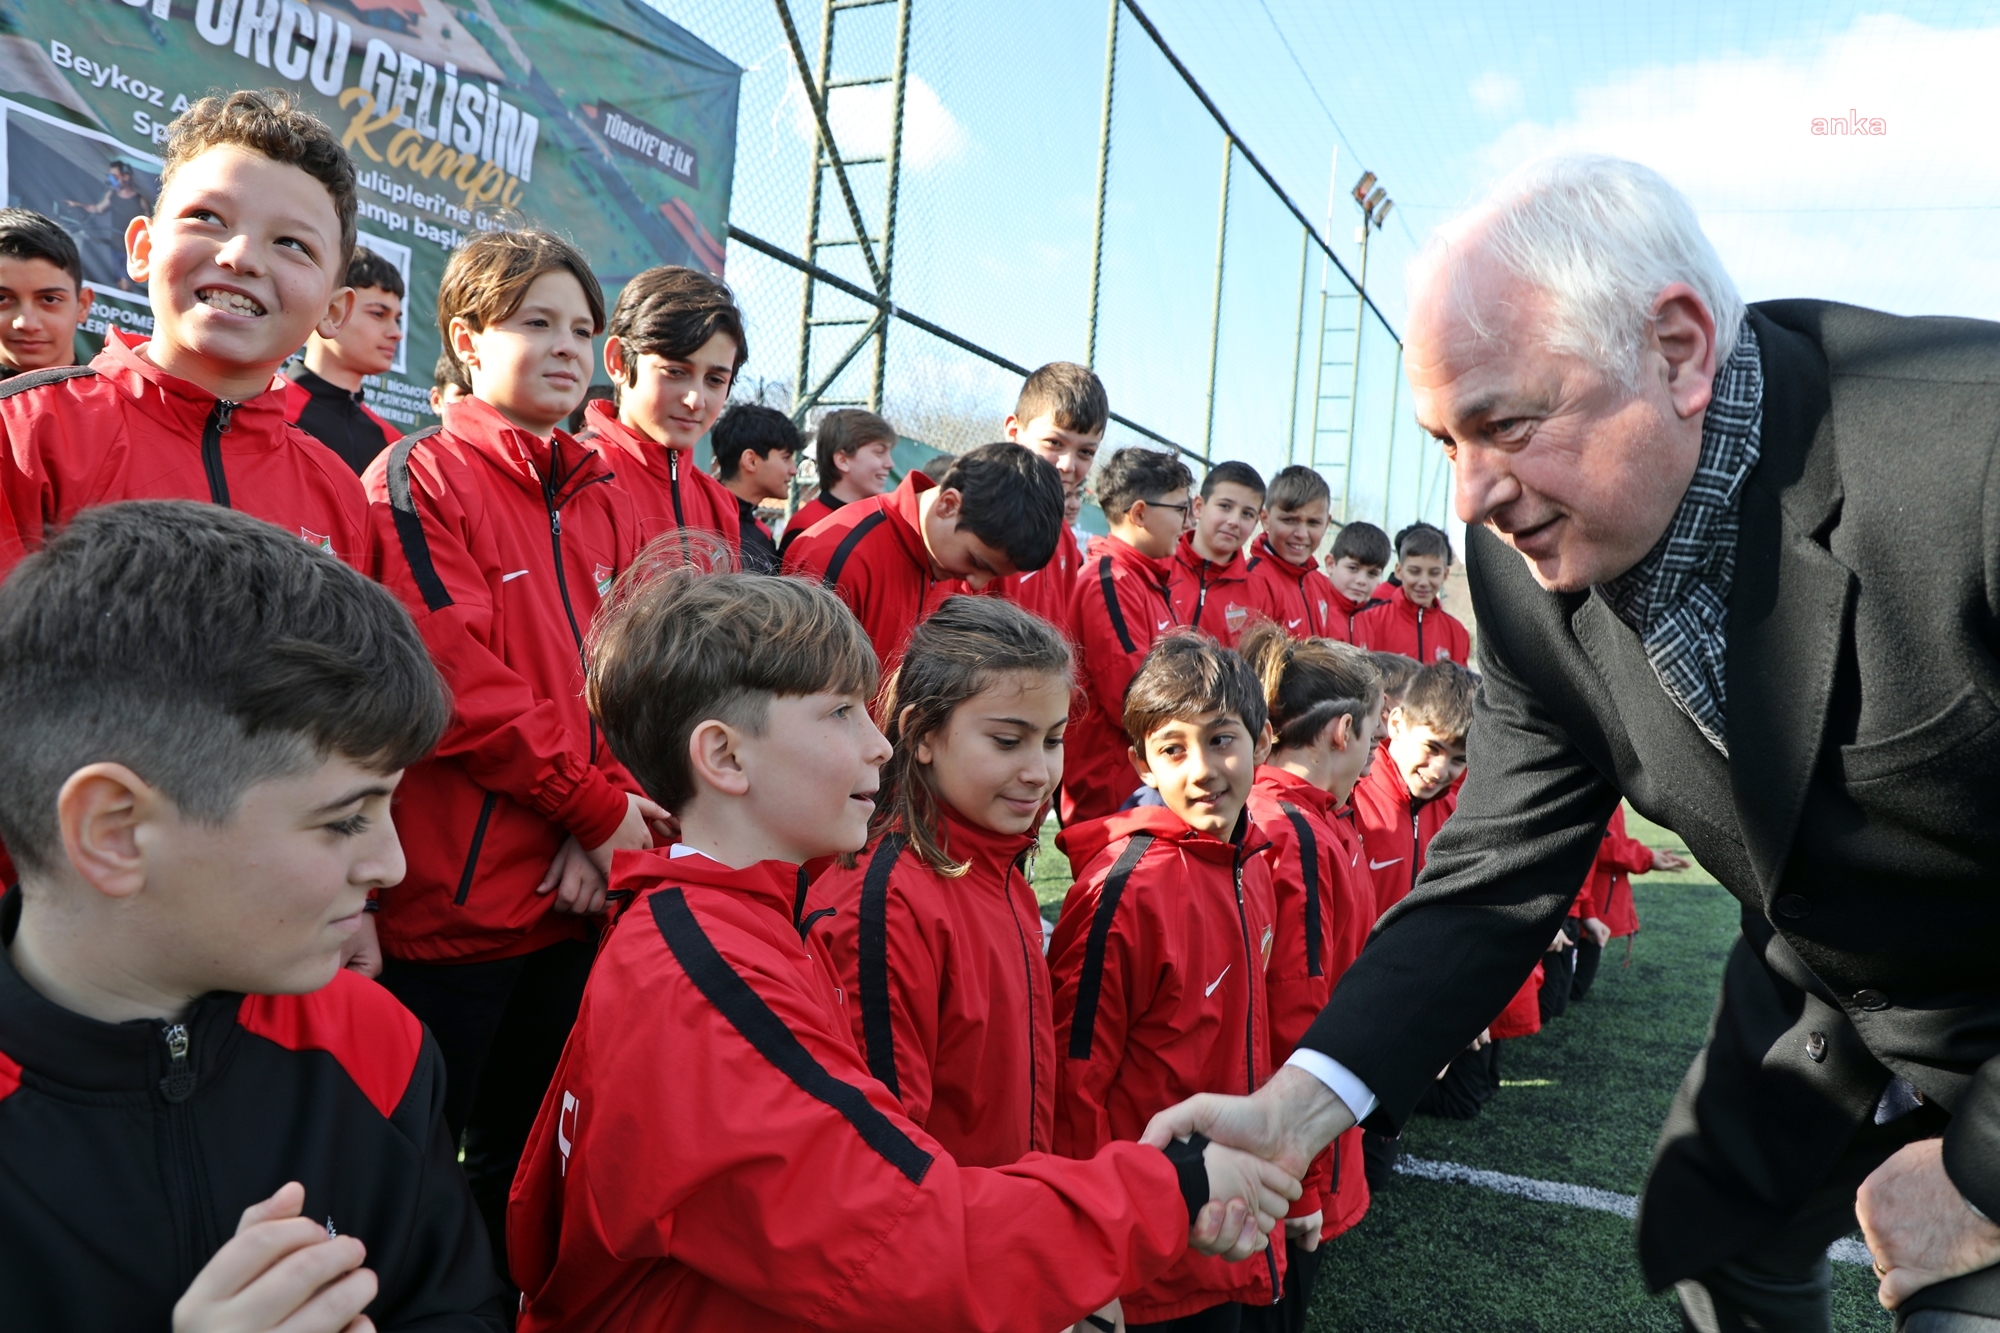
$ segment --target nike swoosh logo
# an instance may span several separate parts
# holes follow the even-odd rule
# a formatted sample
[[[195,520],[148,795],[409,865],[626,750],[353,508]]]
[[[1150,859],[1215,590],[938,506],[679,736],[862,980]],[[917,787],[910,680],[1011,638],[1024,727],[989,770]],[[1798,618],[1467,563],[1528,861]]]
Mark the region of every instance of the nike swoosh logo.
[[[1159,622],[1156,627],[1157,631],[1163,632],[1169,628],[1172,622],[1166,621],[1164,622]]]
[[[530,570],[524,569],[503,575],[502,583],[505,583],[526,575]]]
[[[1233,965],[1233,963],[1225,966],[1223,973],[1218,975],[1214,982],[1210,983],[1206,988],[1204,993],[1205,997],[1211,996],[1215,990],[1221,983],[1224,978]]]
[[[1287,621],[1287,627],[1294,629],[1304,622],[1302,619],[1292,619]]]
[[[1371,859],[1369,864],[1371,870],[1378,870],[1398,863],[1405,858],[1398,857],[1383,861],[1378,861]]]

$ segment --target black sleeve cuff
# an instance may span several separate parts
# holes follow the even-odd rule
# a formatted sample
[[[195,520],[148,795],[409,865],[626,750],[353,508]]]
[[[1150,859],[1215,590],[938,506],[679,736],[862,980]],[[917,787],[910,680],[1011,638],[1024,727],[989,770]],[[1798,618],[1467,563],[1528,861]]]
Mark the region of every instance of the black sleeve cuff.
[[[1210,1141],[1206,1136],[1197,1133],[1188,1139],[1171,1141],[1163,1151],[1175,1169],[1191,1227],[1201,1210],[1209,1201],[1209,1186],[1203,1154]]]
[[[1943,1164],[1949,1179],[1978,1212],[1990,1220],[2000,1219],[2000,1056],[1986,1062],[1975,1075],[1972,1085],[1962,1098],[1943,1136]]]

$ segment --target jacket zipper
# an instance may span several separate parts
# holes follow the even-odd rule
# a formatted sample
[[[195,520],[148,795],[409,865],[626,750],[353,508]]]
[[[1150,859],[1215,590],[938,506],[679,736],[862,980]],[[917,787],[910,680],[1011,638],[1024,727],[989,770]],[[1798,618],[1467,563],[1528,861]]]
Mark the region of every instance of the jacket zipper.
[[[1035,1141],[1037,1092],[1037,1070],[1036,1066],[1034,996],[1032,961],[1024,928],[1018,915],[1018,904],[1011,893],[1011,883],[1015,870],[1011,864],[1001,890],[1006,898],[1022,950],[1028,1009],[1028,1014],[1030,1093],[1027,1111],[1029,1151],[1045,1150]]]
[[[218,399],[208,417],[203,433],[201,449],[202,462],[212,502],[224,508],[231,508],[228,483],[221,453],[221,437],[229,428],[233,415],[240,405],[227,400]]]
[[[1202,628],[1202,619],[1204,614],[1208,576],[1208,564],[1205,557],[1199,578],[1197,603],[1190,622],[1191,627],[1198,629]]]
[[[684,516],[681,496],[679,472],[680,450],[668,448],[670,494],[677,531],[681,547],[683,561],[689,559],[690,553],[686,522]]]
[[[1256,1091],[1254,1007],[1254,974],[1257,970],[1257,956],[1252,949],[1243,892],[1242,869],[1242,852],[1240,847],[1233,856],[1232,877],[1246,966],[1246,1094]],[[1272,1292],[1272,1305],[1282,1300],[1283,1291],[1272,1249],[1267,1245],[1265,1255]]]
[[[158,1085],[167,1103],[167,1161],[172,1209],[183,1244],[182,1282],[191,1281],[203,1258],[212,1251],[199,1197],[201,1176],[195,1149],[191,1109],[187,1105],[197,1082],[190,1061],[190,1035],[186,1024],[174,1023],[161,1028],[161,1037],[168,1053],[168,1072]]]
[[[1424,635],[1423,631],[1425,614],[1425,608],[1418,606],[1416,617],[1417,645],[1417,659],[1421,665],[1426,665],[1424,657]]]
[[[558,458],[558,447],[552,440],[550,451],[550,465],[542,480],[546,506],[550,522],[551,547],[556,581],[569,625],[578,651],[580,665],[584,665],[584,641],[567,585],[560,541],[561,533],[560,511],[557,502],[555,470]],[[592,765],[596,763],[598,749],[595,716],[588,720],[588,757]],[[609,477],[600,477],[584,484],[589,485]]]

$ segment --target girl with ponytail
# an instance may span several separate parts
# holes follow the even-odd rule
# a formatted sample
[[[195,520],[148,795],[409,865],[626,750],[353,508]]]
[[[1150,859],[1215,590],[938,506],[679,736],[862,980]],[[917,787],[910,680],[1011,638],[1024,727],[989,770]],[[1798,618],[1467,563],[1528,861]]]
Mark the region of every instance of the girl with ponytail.
[[[1056,1078],[1052,998],[1038,904],[1021,868],[1060,785],[1073,676],[1069,648],[1054,626],[996,597],[955,596],[915,628],[898,670],[884,690],[879,712],[894,754],[884,768],[869,846],[813,883],[800,916],[801,928],[840,982],[858,1046],[870,1070],[962,1166],[1003,1166],[1051,1146]]]
[[[1276,893],[1275,931],[1267,978],[1270,1012],[1271,1068],[1280,1068],[1326,1002],[1339,976],[1359,953],[1375,921],[1375,889],[1352,824],[1338,814],[1373,757],[1381,715],[1382,687],[1367,651],[1328,639],[1293,640],[1276,624],[1263,620],[1246,633],[1238,649],[1262,682],[1272,751],[1257,773],[1247,810],[1270,844],[1266,852]],[[1369,1203],[1359,1126],[1348,1130],[1316,1160],[1286,1226],[1288,1263],[1283,1305],[1296,1304],[1300,1325],[1310,1301],[1318,1244],[1358,1223]]]

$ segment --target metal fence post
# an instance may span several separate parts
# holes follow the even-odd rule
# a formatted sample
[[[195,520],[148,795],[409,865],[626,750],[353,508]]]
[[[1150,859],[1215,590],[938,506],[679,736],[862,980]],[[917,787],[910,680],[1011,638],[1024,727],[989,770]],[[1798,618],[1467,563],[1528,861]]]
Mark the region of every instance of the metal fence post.
[[[1396,412],[1399,405],[1401,375],[1400,370],[1403,350],[1400,342],[1397,347],[1394,377],[1392,381],[1392,404],[1389,426],[1384,495],[1384,528],[1389,527],[1390,494],[1393,483],[1393,465],[1396,446]]]
[[[1108,178],[1113,120],[1118,31],[1122,0],[1110,0],[1107,27],[1105,69],[1094,210],[1085,363],[1086,367],[1094,367],[1096,359]]]
[[[1219,207],[1210,347],[1208,365],[1205,423],[1203,439],[1203,463],[1212,461],[1212,440],[1214,425],[1221,311],[1224,288],[1228,214],[1231,190],[1231,175],[1235,146],[1234,136],[1226,133],[1223,140],[1224,152]]]
[[[1298,398],[1302,368],[1303,344],[1303,320],[1306,300],[1307,269],[1311,238],[1309,232],[1302,229],[1299,292],[1295,325],[1294,346],[1295,354],[1291,396],[1291,408],[1287,439],[1286,462],[1289,467],[1295,460],[1296,430],[1298,411]]]
[[[892,101],[890,135],[886,156],[886,189],[878,290],[885,299],[890,297],[900,182],[900,157],[904,130],[906,79],[911,11],[911,0],[898,0],[896,27],[896,51],[892,76]],[[869,406],[870,411],[882,411],[888,335],[887,321],[878,321]]]

